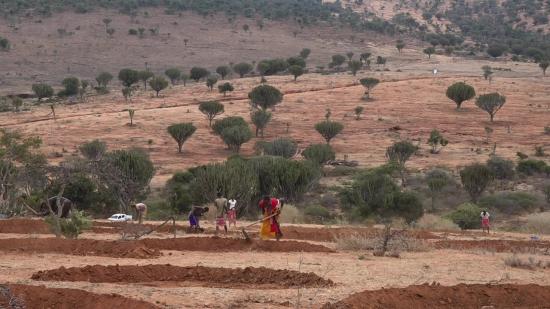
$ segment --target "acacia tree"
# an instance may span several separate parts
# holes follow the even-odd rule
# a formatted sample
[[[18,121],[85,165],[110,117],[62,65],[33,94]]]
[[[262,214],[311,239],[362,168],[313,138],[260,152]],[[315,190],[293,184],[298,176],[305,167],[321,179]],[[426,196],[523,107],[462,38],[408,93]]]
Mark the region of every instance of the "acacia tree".
[[[362,84],[366,89],[363,99],[367,101],[370,97],[370,93],[374,87],[376,87],[379,83],[380,82],[378,79],[374,78],[364,78],[360,79],[361,86]]]
[[[40,83],[38,84],[34,84],[32,85],[32,89],[35,94],[37,97],[39,103],[44,98],[49,98],[54,95],[54,91],[52,87],[44,83]]]
[[[346,57],[340,54],[337,54],[332,56],[332,62],[328,65],[331,67],[333,67],[340,68],[342,64],[344,64],[346,60]]]
[[[433,129],[430,134],[430,136],[427,142],[432,148],[431,151],[432,154],[436,154],[440,152],[442,148],[443,147],[444,147],[448,144],[448,140],[444,138],[441,134],[437,129]]]
[[[483,66],[482,67],[483,75],[485,80],[490,80],[490,78],[494,72],[492,70],[491,66],[485,65]]]
[[[455,102],[457,110],[460,109],[462,103],[475,97],[476,93],[474,88],[464,82],[458,82],[448,87],[446,92],[446,96],[450,99]]]
[[[204,114],[208,120],[209,122],[209,126],[212,127],[212,122],[215,117],[224,113],[224,105],[221,103],[217,101],[208,101],[200,103],[199,108],[200,112]]]
[[[181,70],[180,70],[177,68],[170,68],[165,71],[165,75],[169,78],[173,86],[174,86],[181,77]]]
[[[356,76],[357,72],[362,68],[362,62],[358,60],[351,60],[350,62],[349,60],[348,66],[353,76]]]
[[[136,84],[139,80],[139,72],[135,70],[129,69],[123,69],[119,71],[118,79],[119,78],[122,83],[124,87],[122,90],[123,94],[125,98],[126,99],[130,98],[134,89],[134,84]]]
[[[543,61],[539,63],[539,67],[540,67],[543,73],[543,77],[544,76],[546,75],[546,71],[550,64],[550,62],[546,60],[544,61]]]
[[[485,165],[477,163],[469,165],[464,168],[460,172],[461,181],[465,190],[467,191],[471,198],[472,202],[476,203],[486,188],[492,181],[494,178],[492,171]]]
[[[361,116],[362,112],[363,114],[364,108],[361,106],[357,106],[354,108],[354,112],[356,116],[356,120],[359,120]]]
[[[227,66],[218,66],[216,69],[216,73],[220,75],[222,80],[230,73],[230,68]]]
[[[405,164],[419,148],[408,141],[398,141],[400,142],[395,142],[392,146],[388,147],[386,151],[386,156],[390,162],[395,164],[399,171],[402,181],[403,186],[406,186],[405,171]]]
[[[440,169],[433,169],[428,172],[425,177],[426,182],[429,189],[430,190],[431,204],[432,211],[435,211],[435,199],[438,194],[448,185],[451,180],[451,178],[448,173]]]
[[[164,77],[160,76],[154,76],[150,81],[149,83],[151,87],[155,92],[156,90],[156,94],[157,98],[159,96],[159,92],[163,90],[168,87],[168,82]]]
[[[233,67],[233,71],[239,74],[240,78],[242,78],[247,74],[253,70],[253,66],[251,64],[244,62],[240,62],[242,63],[235,64]]]
[[[436,51],[434,47],[429,47],[427,48],[426,48],[422,51],[429,57],[427,58],[431,59],[431,55],[435,53]]]
[[[64,96],[73,96],[78,94],[79,92],[80,84],[80,80],[76,77],[67,77],[62,81],[62,85],[65,86],[63,90],[59,92],[59,95]]]
[[[396,45],[396,47],[399,53],[401,53],[402,49],[405,47],[405,43],[401,40],[397,40]]]
[[[493,122],[495,114],[503,107],[506,101],[506,97],[497,93],[490,93],[488,94],[480,95],[476,100],[476,106],[485,111],[489,114],[491,123]]]
[[[308,48],[303,48],[300,53],[301,54],[299,54],[301,58],[306,59],[307,59],[311,52],[312,51]]]
[[[148,80],[154,77],[154,75],[151,71],[147,70],[142,70],[144,71],[139,71],[138,74],[139,80],[141,80],[142,81],[144,86],[144,90],[147,90],[147,84]]]
[[[193,135],[196,130],[196,127],[191,123],[177,123],[179,124],[174,124],[168,127],[167,130],[173,139],[177,142],[178,146],[178,153],[182,153],[182,148],[187,139]]]
[[[257,138],[259,134],[263,139],[264,135],[264,130],[267,125],[271,119],[272,115],[271,112],[270,112],[266,110],[260,109],[255,111],[251,114],[251,119],[256,128],[255,135]]]
[[[109,83],[113,78],[113,75],[108,72],[101,72],[96,78],[96,82],[98,83],[98,87],[105,90],[107,87]]]
[[[207,77],[209,75],[209,71],[207,69],[200,67],[192,67],[190,71],[190,78],[197,82],[203,78]]]
[[[225,97],[227,92],[231,92],[235,90],[234,89],[233,85],[229,82],[226,82],[218,86],[218,89],[221,94],[222,92],[224,97]]]
[[[261,85],[256,87],[250,92],[249,92],[248,96],[251,101],[251,105],[256,108],[260,108],[264,110],[271,108],[283,100],[283,94],[276,88],[272,86],[268,85]]]
[[[293,65],[289,67],[288,70],[294,77],[294,81],[296,81],[298,77],[304,74],[304,68],[298,65]]]
[[[318,133],[325,139],[327,144],[330,144],[330,141],[335,137],[342,131],[344,127],[343,124],[327,119],[327,120],[315,124],[315,128]]]

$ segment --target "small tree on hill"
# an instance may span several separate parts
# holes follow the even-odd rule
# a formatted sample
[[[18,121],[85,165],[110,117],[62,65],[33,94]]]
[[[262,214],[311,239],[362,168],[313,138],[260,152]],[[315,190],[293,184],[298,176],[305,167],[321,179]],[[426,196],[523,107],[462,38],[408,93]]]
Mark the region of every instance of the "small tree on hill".
[[[342,131],[344,127],[343,124],[339,123],[340,122],[331,121],[327,119],[327,120],[317,123],[315,126],[316,131],[325,139],[327,144]]]
[[[106,33],[110,36],[108,37],[112,37],[114,35],[115,31],[115,29],[113,28],[108,28],[106,31]]]
[[[242,78],[253,70],[253,66],[251,64],[244,62],[236,64],[233,67],[233,71],[239,74],[240,78]]]
[[[332,56],[332,62],[328,65],[331,67],[333,67],[340,68],[342,64],[344,64],[346,60],[346,57],[342,55],[338,54]]]
[[[494,58],[501,57],[506,50],[506,47],[502,45],[490,45],[487,50],[487,54]]]
[[[33,92],[34,92],[37,97],[39,102],[44,98],[49,98],[54,95],[54,91],[52,87],[44,83],[40,83],[38,84],[33,84],[32,87]]]
[[[252,133],[248,125],[242,125],[238,126],[234,126],[226,128],[222,131],[221,135],[222,139],[227,146],[232,150],[237,153],[239,153],[241,146],[252,138]]]
[[[259,134],[263,139],[264,134],[264,130],[267,125],[271,119],[272,115],[271,112],[270,112],[266,110],[261,109],[254,111],[251,115],[251,119],[256,128],[255,136],[258,137]]]
[[[209,71],[207,69],[200,67],[193,67],[190,71],[190,78],[197,82],[202,79],[208,76],[209,75]]]
[[[139,80],[143,82],[144,88],[144,90],[147,90],[147,84],[148,80],[155,76],[154,75],[151,71],[147,70],[142,70],[144,71],[139,71],[138,74]]]
[[[294,77],[294,81],[296,81],[298,77],[304,74],[304,70],[301,66],[297,65],[293,65],[289,67],[288,70]]]
[[[207,87],[212,91],[214,87],[218,80],[218,76],[214,74],[207,76],[206,83]]]
[[[327,144],[313,144],[304,149],[301,155],[308,160],[313,162],[319,165],[324,165],[329,161],[335,159],[335,153],[331,146]]]
[[[433,129],[430,134],[430,136],[427,143],[432,147],[431,152],[432,154],[436,154],[440,152],[442,148],[443,147],[444,147],[448,144],[448,140],[444,138],[441,134],[437,129]]]
[[[202,102],[199,106],[199,111],[205,115],[209,122],[209,126],[212,127],[212,122],[215,117],[224,113],[224,105],[221,103],[217,101],[209,101],[205,102]]]
[[[218,89],[221,94],[222,92],[225,98],[227,92],[231,92],[235,90],[234,89],[233,85],[229,82],[226,82],[218,86]]]
[[[475,89],[471,86],[463,82],[458,82],[448,87],[446,94],[447,97],[452,100],[456,103],[457,109],[460,109],[462,103],[475,97],[476,93],[475,94]]]
[[[360,61],[364,63],[365,64],[367,64],[367,62],[369,59],[371,55],[371,53],[367,52],[363,53],[361,53],[360,56]]]
[[[212,130],[213,130],[215,134],[221,136],[222,131],[226,128],[236,126],[248,126],[247,122],[241,117],[239,116],[232,116],[217,120],[216,120],[212,126]]]
[[[362,62],[358,60],[351,60],[348,64],[348,66],[350,70],[354,77],[357,73],[362,67]]]
[[[268,85],[261,85],[254,88],[248,95],[249,98],[253,107],[258,108],[266,109],[271,108],[283,100],[283,94],[276,88],[272,86]]]
[[[436,51],[434,47],[427,47],[429,48],[426,48],[422,51],[427,55],[430,60],[432,53],[433,55]]]
[[[460,172],[461,181],[465,190],[467,191],[471,198],[472,202],[476,203],[486,188],[493,180],[494,176],[490,169],[486,165],[475,163],[467,166],[462,170]]]
[[[109,83],[113,78],[113,75],[107,72],[101,72],[96,78],[96,82],[98,83],[98,87],[103,88],[101,89],[106,89]]]
[[[546,71],[550,64],[550,62],[546,60],[544,61],[543,61],[539,63],[539,67],[540,67],[543,73],[543,77],[544,76],[546,75]]]
[[[196,130],[196,127],[191,123],[178,123],[180,124],[175,124],[168,127],[167,130],[168,132],[177,143],[178,145],[178,153],[182,153],[182,148],[187,139],[193,135]]]
[[[399,171],[402,181],[403,186],[407,185],[406,184],[405,173],[405,164],[419,148],[408,141],[398,141],[400,142],[395,142],[392,146],[388,147],[386,151],[386,156],[390,162],[395,164]]]
[[[493,122],[495,114],[503,107],[506,101],[506,97],[501,95],[498,93],[491,93],[487,94],[481,95],[476,99],[476,106],[485,111],[489,114],[491,123]]]
[[[386,62],[387,62],[387,58],[381,56],[377,56],[376,63],[377,65],[381,65],[385,66]]]
[[[13,106],[15,110],[15,112],[20,112],[20,109],[23,105],[23,101],[20,97],[16,96],[11,98],[11,103]]]
[[[180,79],[183,83],[184,86],[186,86],[186,84],[190,77],[188,74],[182,73],[180,77]]]
[[[426,182],[429,189],[430,190],[431,204],[432,211],[435,211],[435,199],[438,193],[440,193],[451,181],[451,179],[447,172],[440,169],[433,169],[428,172],[425,177]]]
[[[222,80],[229,74],[231,69],[227,66],[218,66],[216,69],[216,73],[220,75]]]
[[[353,57],[354,53],[350,51],[351,52],[347,52],[346,55],[348,59],[348,61],[351,61]]]
[[[170,68],[165,71],[165,75],[169,78],[173,86],[174,86],[181,77],[181,73],[182,74],[180,70],[176,68]]]
[[[88,142],[85,143],[80,146],[79,149],[82,155],[87,159],[91,161],[100,161],[103,157],[107,150],[107,146],[105,142],[95,139],[95,140]]]
[[[139,81],[139,72],[135,70],[131,69],[121,69],[119,73],[118,77],[124,86],[125,87],[129,88],[131,87]]]
[[[401,40],[397,40],[396,45],[396,47],[399,53],[401,53],[402,49],[405,47],[405,43]]]
[[[311,52],[312,51],[308,48],[303,48],[300,53],[300,57],[304,59],[307,59]]]
[[[370,97],[370,93],[372,89],[378,85],[380,81],[378,79],[374,78],[362,78],[364,79],[360,79],[360,83],[366,88],[363,99],[368,100]]]
[[[133,121],[135,113],[135,110],[133,109],[128,109],[128,113],[129,115],[130,121],[129,125],[132,126],[133,126]]]
[[[163,90],[168,87],[168,82],[164,77],[160,76],[154,76],[150,81],[149,83],[151,87],[155,92],[156,90],[156,94],[157,98],[159,96],[159,92]]]
[[[356,106],[354,110],[354,112],[356,116],[356,120],[359,120],[361,116],[362,112],[363,114],[364,108],[361,106]]]
[[[66,77],[62,82],[63,87],[64,85],[64,90],[60,91],[60,95],[65,96],[73,96],[78,94],[79,92],[80,85],[80,81],[78,78],[74,77]]]
[[[483,65],[485,66],[482,66],[483,74],[485,80],[491,79],[490,78],[494,72],[493,72],[491,67],[487,65]]]

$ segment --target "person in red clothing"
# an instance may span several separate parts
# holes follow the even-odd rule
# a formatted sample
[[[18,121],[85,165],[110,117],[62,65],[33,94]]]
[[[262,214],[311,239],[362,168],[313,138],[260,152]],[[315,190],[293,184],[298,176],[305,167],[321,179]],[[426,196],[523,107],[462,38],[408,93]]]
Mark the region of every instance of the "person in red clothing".
[[[262,210],[264,220],[263,220],[260,231],[260,235],[261,239],[266,240],[276,238],[278,241],[282,236],[282,234],[278,220],[282,207],[282,203],[279,199],[275,198],[271,198],[270,196],[266,196],[259,202],[259,206]]]

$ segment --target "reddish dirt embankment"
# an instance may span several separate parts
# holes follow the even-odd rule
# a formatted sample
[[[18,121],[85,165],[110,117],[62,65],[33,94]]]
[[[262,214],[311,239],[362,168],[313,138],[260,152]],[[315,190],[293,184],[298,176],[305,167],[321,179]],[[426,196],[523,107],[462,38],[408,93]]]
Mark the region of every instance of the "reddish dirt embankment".
[[[169,265],[121,266],[108,266],[98,265],[68,268],[63,267],[56,269],[38,272],[32,275],[31,279],[45,281],[87,281],[97,283],[140,283],[163,282],[183,282],[193,285],[212,287],[241,287],[245,286],[257,288],[265,287],[274,288],[309,287],[326,287],[334,285],[332,281],[324,279],[313,273],[305,273],[289,270],[278,270],[261,267],[257,268],[253,267],[231,269],[227,268],[195,266],[191,267],[180,267]]]
[[[123,258],[154,258],[161,255],[160,250],[191,251],[213,251],[220,252],[243,251],[290,252],[333,252],[333,250],[323,246],[304,242],[290,241],[253,241],[247,242],[241,239],[194,237],[167,239],[144,239],[136,241],[114,241],[83,239],[60,239],[52,238],[30,239],[0,239],[0,251],[30,252],[37,253],[53,253],[85,256],[87,255]]]
[[[532,241],[510,240],[504,240],[489,239],[485,240],[449,240],[439,241],[434,244],[437,249],[453,249],[458,250],[479,249],[500,252],[525,253],[550,252],[550,242],[546,241]]]
[[[529,308],[550,308],[550,287],[532,284],[528,285],[514,285],[510,284],[498,285],[484,285],[478,284],[472,285],[460,284],[456,286],[447,287],[436,284],[425,284],[423,285],[411,286],[404,288],[394,288],[362,292],[354,294],[343,300],[334,304],[326,304],[322,309],[360,309],[377,308],[394,309],[401,308],[416,309],[433,308],[458,309],[481,308],[485,306],[494,306],[492,308],[524,309]]]
[[[14,219],[0,220],[0,233],[28,234],[48,234],[52,232],[49,227],[43,220],[35,219],[37,220],[29,219]]]
[[[115,294],[96,294],[77,289],[47,288],[43,286],[15,285],[0,285],[0,308],[54,308],[67,309],[71,308],[88,309],[115,308],[150,309],[159,308],[154,305],[146,302],[128,298]]]

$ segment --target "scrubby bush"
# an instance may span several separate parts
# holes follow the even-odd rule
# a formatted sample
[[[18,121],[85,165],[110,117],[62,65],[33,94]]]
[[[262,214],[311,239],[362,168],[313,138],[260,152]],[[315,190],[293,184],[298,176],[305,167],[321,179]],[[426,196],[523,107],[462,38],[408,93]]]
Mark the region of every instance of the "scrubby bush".
[[[434,47],[428,47],[423,50],[423,51],[428,57],[430,60],[432,53],[433,55],[436,51]]]
[[[79,92],[80,85],[80,81],[78,78],[74,77],[66,77],[62,82],[64,89],[58,93],[61,96],[73,96],[78,94]]]
[[[348,64],[349,69],[353,76],[356,76],[357,72],[362,68],[362,62],[358,60],[350,60]]]
[[[405,177],[405,164],[419,148],[408,141],[398,141],[393,144],[386,149],[386,158],[397,167],[400,173],[403,186],[406,182]]]
[[[457,107],[455,108],[460,109],[462,103],[475,97],[476,93],[474,88],[464,82],[457,82],[447,88],[446,95],[448,98],[454,101]]]
[[[304,214],[308,220],[308,221],[318,223],[323,223],[332,218],[330,211],[326,208],[322,206],[318,205],[310,205],[304,209]]]
[[[218,90],[221,94],[222,92],[224,97],[225,97],[227,92],[231,92],[235,90],[234,89],[233,85],[229,82],[226,82],[218,86]]]
[[[226,79],[224,78],[229,74],[231,69],[227,66],[218,66],[216,69],[216,73],[220,75],[222,79]]]
[[[208,120],[209,122],[209,126],[212,127],[212,121],[215,117],[224,113],[224,105],[221,103],[217,101],[208,101],[200,103],[199,108],[200,112],[204,114]]]
[[[288,69],[289,73],[293,75],[294,77],[294,81],[296,81],[298,77],[304,74],[304,68],[298,65],[291,65]]]
[[[329,63],[329,67],[333,67],[340,68],[340,66],[344,64],[346,60],[346,57],[340,54],[337,54],[332,56],[332,61]]]
[[[126,88],[130,88],[131,87],[139,81],[139,72],[135,70],[129,69],[123,69],[119,71],[119,73],[118,78]]]
[[[518,162],[516,169],[517,172],[526,175],[530,176],[537,173],[544,173],[547,166],[547,165],[544,161],[540,160],[537,160],[530,159],[526,160],[522,160]]]
[[[11,47],[10,41],[8,39],[1,37],[0,38],[0,50],[3,51],[9,51]]]
[[[212,74],[207,77],[206,82],[207,87],[212,91],[214,86],[218,81],[218,76],[216,74]]]
[[[475,229],[480,228],[480,216],[482,209],[475,204],[469,203],[465,203],[458,206],[456,210],[449,214],[447,217],[460,227],[462,229]]]
[[[227,128],[229,127],[236,126],[246,126],[248,125],[244,119],[242,117],[238,116],[230,116],[214,122],[212,126],[213,131],[218,135],[221,135],[222,131]]]
[[[494,178],[494,176],[490,169],[485,165],[476,163],[467,166],[463,169],[460,172],[461,181],[465,190],[467,191],[471,198],[472,202],[476,203],[479,198],[485,190],[487,186],[491,183]]]
[[[309,56],[311,52],[312,51],[308,48],[303,48],[300,53],[300,57],[304,59],[307,59]]]
[[[169,78],[173,86],[174,85],[175,85],[178,80],[180,79],[182,72],[177,68],[170,68],[165,71],[165,75]]]
[[[157,98],[159,96],[159,92],[167,88],[168,86],[168,82],[164,77],[160,76],[154,76],[149,82],[150,86],[156,93]]]
[[[101,89],[106,89],[109,83],[113,78],[113,75],[108,72],[101,72],[96,78],[96,82],[98,83],[98,87],[103,88]]]
[[[167,181],[165,189],[166,194],[169,198],[169,202],[172,209],[175,213],[179,214],[188,212],[191,208],[194,202],[195,202],[191,188],[192,183],[195,177],[192,173],[188,172],[177,172]]]
[[[432,154],[436,154],[440,152],[441,148],[445,147],[448,143],[448,140],[444,138],[442,134],[436,129],[433,129],[430,134],[430,136],[427,142],[432,148],[431,151]]]
[[[267,125],[271,119],[272,115],[271,112],[270,112],[266,110],[261,109],[254,111],[251,116],[252,123],[256,126],[255,135],[256,137],[260,136],[263,138],[264,134],[264,130]]]
[[[53,218],[51,215],[44,220],[49,224],[52,230],[57,234],[57,220],[59,220],[59,224],[60,232],[64,237],[71,239],[76,239],[85,229],[90,229],[92,225],[92,221],[84,215],[85,214],[81,211],[72,210],[70,218],[67,219],[63,218]]]
[[[539,203],[537,197],[533,195],[526,192],[500,192],[493,195],[483,196],[485,197],[480,198],[478,205],[483,208],[496,210],[503,213],[510,215],[516,215],[520,214],[534,210]]]
[[[38,84],[33,84],[32,87],[33,92],[34,92],[37,97],[39,102],[44,98],[48,98],[52,96],[53,96],[54,92],[53,88],[51,86],[44,83],[40,83]]]
[[[307,159],[319,165],[323,165],[327,162],[335,159],[335,153],[331,146],[327,144],[312,144],[302,151],[302,156]]]
[[[95,139],[95,140],[88,142],[85,143],[80,146],[79,149],[82,155],[87,159],[91,161],[98,161],[102,159],[107,150],[107,146],[105,142]]]
[[[257,71],[261,74],[259,75],[266,76],[273,75],[282,72],[284,72],[289,66],[285,59],[266,59],[261,61],[257,64]]]
[[[325,139],[327,144],[330,144],[330,141],[340,133],[344,128],[343,124],[340,123],[335,121],[331,121],[327,119],[327,120],[315,124],[315,130]]]
[[[253,68],[251,64],[244,62],[236,64],[233,67],[233,71],[239,74],[240,78],[242,78],[247,74],[253,70]]]
[[[494,58],[500,57],[506,51],[506,47],[502,45],[498,44],[492,44],[494,45],[490,45],[487,50],[487,54]]]
[[[433,230],[453,231],[459,229],[459,226],[451,220],[447,218],[440,217],[432,214],[425,214],[416,222],[415,227],[420,229]]]
[[[425,179],[428,187],[430,191],[431,203],[432,211],[435,210],[435,199],[436,195],[440,193],[451,181],[451,177],[446,171],[439,169],[433,169],[426,173]]]
[[[306,67],[306,62],[304,58],[300,57],[288,57],[286,61],[289,67],[294,66],[298,66],[305,70]]]
[[[207,69],[200,67],[192,67],[190,71],[190,78],[197,82],[206,77],[209,75],[209,71]]]
[[[504,180],[505,179],[513,179],[515,172],[514,168],[515,168],[513,161],[505,159],[501,157],[495,155],[490,157],[490,158],[487,162],[487,166],[492,172],[496,179]]]
[[[232,126],[224,129],[221,133],[221,137],[225,144],[232,150],[237,153],[239,153],[241,146],[252,138],[252,133],[248,125],[241,125],[239,126]]]
[[[150,71],[148,70],[138,71],[138,76],[139,80],[143,82],[144,90],[147,90],[147,84],[148,80],[154,77],[154,74]]]
[[[256,87],[251,91],[249,92],[248,97],[251,101],[251,105],[257,108],[261,108],[265,110],[274,106],[279,103],[283,100],[283,94],[276,88],[272,86],[268,85],[261,85]]]
[[[265,155],[280,156],[286,158],[293,158],[297,151],[297,145],[295,141],[291,139],[287,138],[278,138],[270,142],[259,142],[258,148],[262,149]]]

